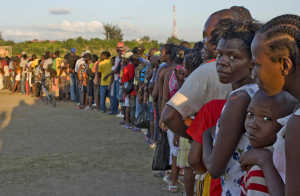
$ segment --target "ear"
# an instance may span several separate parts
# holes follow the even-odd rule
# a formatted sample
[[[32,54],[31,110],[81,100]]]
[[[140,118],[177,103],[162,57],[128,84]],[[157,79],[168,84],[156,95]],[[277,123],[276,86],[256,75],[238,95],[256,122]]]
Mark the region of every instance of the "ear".
[[[293,64],[290,58],[286,56],[282,57],[280,60],[281,65],[282,63],[281,67],[281,71],[283,76],[287,76],[290,72],[292,70]]]

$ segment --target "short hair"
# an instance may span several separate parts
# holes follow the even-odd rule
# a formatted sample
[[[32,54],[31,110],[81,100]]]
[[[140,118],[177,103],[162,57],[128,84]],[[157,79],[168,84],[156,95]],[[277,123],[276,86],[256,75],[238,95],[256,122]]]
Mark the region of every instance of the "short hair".
[[[139,61],[139,56],[136,54],[132,54],[134,55],[131,55],[129,59],[132,63],[134,61]]]
[[[243,42],[242,47],[248,51],[251,55],[251,44],[257,31],[258,31],[261,26],[261,24],[254,20],[246,20],[239,18],[240,19],[235,19],[225,18],[227,19],[222,19],[215,25],[215,29],[211,32],[212,39],[211,37],[210,43],[214,45],[217,45],[219,40],[223,38],[226,40],[233,39],[235,38],[240,40]]]
[[[106,58],[110,58],[111,55],[109,51],[105,51],[100,54],[106,56]]]
[[[110,59],[115,61],[116,57],[115,56]]]
[[[202,49],[204,45],[202,42],[203,41],[199,41],[198,43],[197,41],[194,45],[193,49],[198,49],[202,50]]]
[[[283,91],[275,95],[276,100],[278,107],[284,107],[285,112],[286,110],[286,115],[292,114],[295,108],[298,103],[298,100],[286,91]]]
[[[34,54],[31,56],[37,58],[36,54]]]
[[[185,41],[184,41],[180,43],[180,46],[183,46],[188,48],[191,49],[191,46],[189,42]]]
[[[27,59],[27,54],[23,54],[23,59]]]
[[[172,57],[172,52],[175,52],[176,52],[177,48],[175,48],[176,45],[172,43],[168,44],[166,44],[161,48],[166,50],[165,54],[171,55],[170,56],[170,58],[173,62],[175,58],[175,56]],[[174,48],[174,51],[173,50]]]
[[[55,51],[55,55],[58,56],[60,55],[60,53],[57,49],[57,51]]]
[[[137,51],[137,47],[134,47],[132,50],[133,55],[134,54],[135,54],[139,53]]]
[[[94,60],[98,61],[98,56],[95,54],[93,54],[92,57],[92,59],[96,59]]]

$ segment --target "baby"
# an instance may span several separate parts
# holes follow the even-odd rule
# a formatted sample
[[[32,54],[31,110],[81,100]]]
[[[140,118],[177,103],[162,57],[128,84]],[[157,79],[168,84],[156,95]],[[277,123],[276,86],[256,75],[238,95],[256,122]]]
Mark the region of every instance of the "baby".
[[[253,148],[264,148],[269,150],[273,153],[273,149],[272,145],[276,142],[277,134],[282,127],[277,121],[277,120],[293,113],[293,111],[297,103],[296,99],[288,93],[284,91],[274,96],[268,97],[270,96],[265,95],[263,91],[259,90],[254,96],[251,101],[248,107],[247,113],[247,117],[245,123],[246,135],[248,136],[250,143]],[[264,174],[260,167],[256,165],[252,166],[253,167],[248,168],[248,172],[242,177],[240,182],[241,186],[241,196],[252,196],[256,195],[267,196],[269,195],[269,190],[273,187],[268,187],[265,178]],[[247,156],[247,152],[240,157],[240,162]]]

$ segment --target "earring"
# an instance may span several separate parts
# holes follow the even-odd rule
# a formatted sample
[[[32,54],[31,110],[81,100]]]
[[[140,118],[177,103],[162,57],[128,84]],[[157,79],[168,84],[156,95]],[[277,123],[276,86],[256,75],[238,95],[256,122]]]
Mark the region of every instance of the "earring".
[[[255,79],[253,78],[255,77],[253,73],[254,69],[252,66],[251,71],[251,79]]]

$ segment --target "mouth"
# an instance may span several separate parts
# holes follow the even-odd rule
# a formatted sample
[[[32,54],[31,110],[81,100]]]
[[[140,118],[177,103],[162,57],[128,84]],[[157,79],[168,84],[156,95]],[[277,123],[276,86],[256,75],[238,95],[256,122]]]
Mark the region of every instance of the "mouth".
[[[245,134],[248,139],[251,140],[256,140],[259,139],[255,136],[247,132]]]
[[[223,71],[219,70],[217,70],[218,76],[222,78],[230,76],[229,75],[229,74]]]

